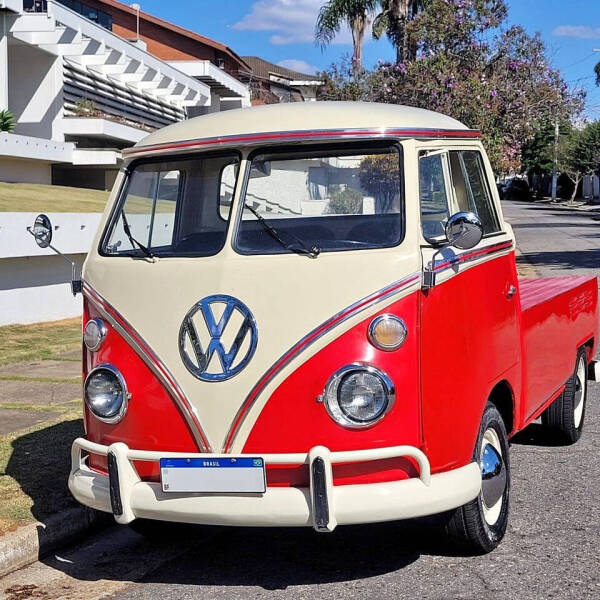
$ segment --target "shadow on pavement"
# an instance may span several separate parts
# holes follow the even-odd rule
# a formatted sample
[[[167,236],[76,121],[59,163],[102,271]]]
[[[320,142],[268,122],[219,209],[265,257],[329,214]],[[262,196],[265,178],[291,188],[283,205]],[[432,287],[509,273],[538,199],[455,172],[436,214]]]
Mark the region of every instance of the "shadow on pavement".
[[[560,447],[565,445],[557,437],[556,433],[549,430],[538,423],[532,423],[522,431],[510,439],[511,444],[546,447]]]
[[[415,562],[424,554],[451,556],[463,556],[445,540],[439,519],[422,519],[406,522],[340,527],[330,534],[316,533],[310,528],[208,528],[190,525],[172,525],[172,534],[152,543],[120,526],[116,533],[130,539],[122,556],[117,543],[105,548],[94,547],[89,551],[97,560],[83,560],[76,550],[42,561],[47,565],[80,580],[110,580],[200,586],[257,586],[267,590],[280,590],[292,586],[355,581],[401,570]],[[146,565],[142,572],[136,562]]]
[[[541,229],[564,228],[570,227],[581,228],[592,228],[597,231],[598,227],[598,223],[584,223],[562,222],[555,222],[549,223],[540,222],[536,223],[517,223],[511,224],[513,229]]]
[[[559,270],[573,268],[582,268],[595,269],[600,267],[600,249],[590,249],[588,250],[572,250],[531,252],[527,252],[526,257],[526,262],[534,266],[541,265],[555,267]]]
[[[28,498],[32,501],[31,512],[36,520],[44,523],[56,513],[74,507],[79,506],[68,491],[67,482],[70,469],[70,450],[73,439],[84,434],[81,418],[59,423],[37,431],[23,435],[12,442],[12,452],[7,463],[6,474],[14,479],[20,487],[23,495],[15,498],[15,503],[21,503],[25,510]],[[38,535],[41,552],[45,550],[56,533],[49,528],[38,526]]]

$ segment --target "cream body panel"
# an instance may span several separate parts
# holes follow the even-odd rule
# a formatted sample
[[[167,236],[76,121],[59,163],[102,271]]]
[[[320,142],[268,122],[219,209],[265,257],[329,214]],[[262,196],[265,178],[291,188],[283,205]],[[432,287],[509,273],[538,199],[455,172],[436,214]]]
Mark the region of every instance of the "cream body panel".
[[[328,101],[313,103],[274,104],[209,114],[174,124],[154,132],[136,144],[135,148],[160,144],[165,144],[201,138],[209,138],[270,132],[279,132],[309,130],[375,128],[448,129],[468,130],[463,124],[452,118],[435,112],[413,107],[374,103]]]
[[[261,377],[283,354],[315,328],[348,306],[420,269],[417,248],[414,244],[412,254],[394,249],[332,253],[324,253],[315,259],[294,255],[259,256],[242,256],[229,252],[211,258],[191,259],[161,259],[154,262],[138,259],[94,256],[87,261],[84,278],[124,316],[170,370],[193,406],[214,451],[220,449],[232,422],[243,401]],[[226,381],[208,382],[197,379],[185,367],[180,356],[178,338],[183,318],[194,304],[205,297],[214,294],[228,294],[242,301],[253,313],[258,328],[258,344],[253,358],[239,374]],[[291,362],[256,404],[242,434],[237,437],[235,451],[242,444],[263,403],[279,381],[320,348],[368,314],[361,313],[334,329]],[[371,312],[383,309],[385,302],[371,307]],[[397,296],[387,300],[393,303]]]

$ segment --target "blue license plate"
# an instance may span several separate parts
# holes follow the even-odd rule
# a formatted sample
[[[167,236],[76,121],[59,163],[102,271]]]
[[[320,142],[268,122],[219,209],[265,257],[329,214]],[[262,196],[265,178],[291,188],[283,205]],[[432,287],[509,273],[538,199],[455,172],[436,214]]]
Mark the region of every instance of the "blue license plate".
[[[194,493],[264,493],[266,489],[266,481],[264,460],[259,457],[233,457],[229,458],[160,458],[161,483],[164,492]]]

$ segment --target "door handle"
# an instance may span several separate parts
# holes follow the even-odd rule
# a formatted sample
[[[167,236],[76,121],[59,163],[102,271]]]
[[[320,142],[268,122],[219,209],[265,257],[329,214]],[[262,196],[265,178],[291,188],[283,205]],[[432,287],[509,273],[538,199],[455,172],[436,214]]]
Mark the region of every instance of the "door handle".
[[[506,295],[507,299],[512,299],[516,293],[517,291],[517,287],[513,285],[510,285],[509,287]]]

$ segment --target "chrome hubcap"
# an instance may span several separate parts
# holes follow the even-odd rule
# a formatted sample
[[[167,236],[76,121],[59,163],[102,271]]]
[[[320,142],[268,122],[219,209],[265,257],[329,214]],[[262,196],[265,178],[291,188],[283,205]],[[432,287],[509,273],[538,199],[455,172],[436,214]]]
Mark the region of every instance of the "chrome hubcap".
[[[497,521],[500,515],[504,493],[506,488],[507,478],[506,466],[502,457],[502,451],[499,438],[495,430],[490,428],[484,434],[481,447],[480,462],[482,477],[482,491],[481,496],[485,521],[490,525],[494,525]]]
[[[574,424],[576,428],[580,427],[583,417],[585,394],[587,381],[586,372],[586,366],[584,358],[582,356],[578,362],[575,380],[574,416]]]

